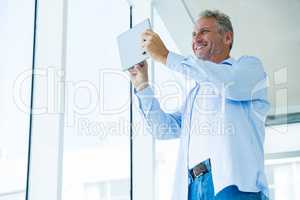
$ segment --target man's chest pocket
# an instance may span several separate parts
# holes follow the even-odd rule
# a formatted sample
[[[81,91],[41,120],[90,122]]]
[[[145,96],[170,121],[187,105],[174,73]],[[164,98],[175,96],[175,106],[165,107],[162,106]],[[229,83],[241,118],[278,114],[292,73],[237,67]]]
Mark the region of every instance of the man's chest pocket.
[[[193,110],[200,113],[201,114],[210,115],[215,115],[221,112],[222,112],[222,100],[221,93],[214,87],[210,84],[201,87],[195,99],[194,105],[194,109]]]

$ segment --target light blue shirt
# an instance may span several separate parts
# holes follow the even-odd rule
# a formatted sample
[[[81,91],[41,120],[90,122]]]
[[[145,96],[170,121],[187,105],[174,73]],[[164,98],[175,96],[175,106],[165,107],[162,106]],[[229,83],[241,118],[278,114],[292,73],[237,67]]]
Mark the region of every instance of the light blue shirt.
[[[266,75],[259,59],[251,56],[243,56],[237,60],[230,58],[218,64],[209,61],[205,61],[191,56],[186,57],[170,52],[167,58],[167,67],[182,74],[187,78],[195,81],[195,86],[189,93],[181,109],[174,113],[166,113],[161,109],[152,89],[148,87],[136,93],[139,101],[139,106],[150,131],[157,139],[165,139],[180,138],[180,143],[174,191],[172,200],[186,200],[188,192],[188,170],[203,160],[210,158],[215,194],[227,186],[232,185],[238,186],[239,190],[247,192],[256,192],[261,191],[268,197],[268,189],[264,169],[264,153],[263,146],[265,134],[265,119],[270,106],[267,100]]]

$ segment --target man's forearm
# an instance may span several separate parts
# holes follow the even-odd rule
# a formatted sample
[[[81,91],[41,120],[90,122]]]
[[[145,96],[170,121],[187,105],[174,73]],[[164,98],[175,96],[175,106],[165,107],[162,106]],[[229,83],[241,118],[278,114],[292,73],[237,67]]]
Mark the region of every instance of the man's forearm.
[[[180,132],[181,120],[181,113],[177,112],[172,114],[166,113],[162,110],[161,111],[160,105],[158,101],[154,96],[153,90],[152,90],[150,86],[149,86],[144,89],[140,91],[135,91],[135,95],[137,96],[139,103],[139,107],[143,115],[152,135],[154,136],[158,139],[170,139],[178,137]]]

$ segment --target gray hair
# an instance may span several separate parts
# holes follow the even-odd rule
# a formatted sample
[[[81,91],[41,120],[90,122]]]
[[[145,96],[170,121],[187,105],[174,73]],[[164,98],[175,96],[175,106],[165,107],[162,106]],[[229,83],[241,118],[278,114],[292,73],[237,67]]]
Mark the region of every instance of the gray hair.
[[[218,27],[219,31],[222,33],[228,32],[232,32],[233,34],[233,27],[229,16],[223,13],[218,10],[204,10],[204,11],[200,13],[198,17],[201,18],[214,18],[216,20]],[[233,40],[230,46],[230,50],[232,48],[233,42]]]

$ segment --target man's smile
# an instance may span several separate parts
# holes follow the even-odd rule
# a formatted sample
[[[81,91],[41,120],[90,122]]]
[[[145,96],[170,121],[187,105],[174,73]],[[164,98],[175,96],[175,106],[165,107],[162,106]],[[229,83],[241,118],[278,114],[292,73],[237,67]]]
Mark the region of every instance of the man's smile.
[[[201,50],[204,48],[209,44],[206,43],[203,43],[199,44],[195,44],[195,50],[198,50],[196,51]]]

